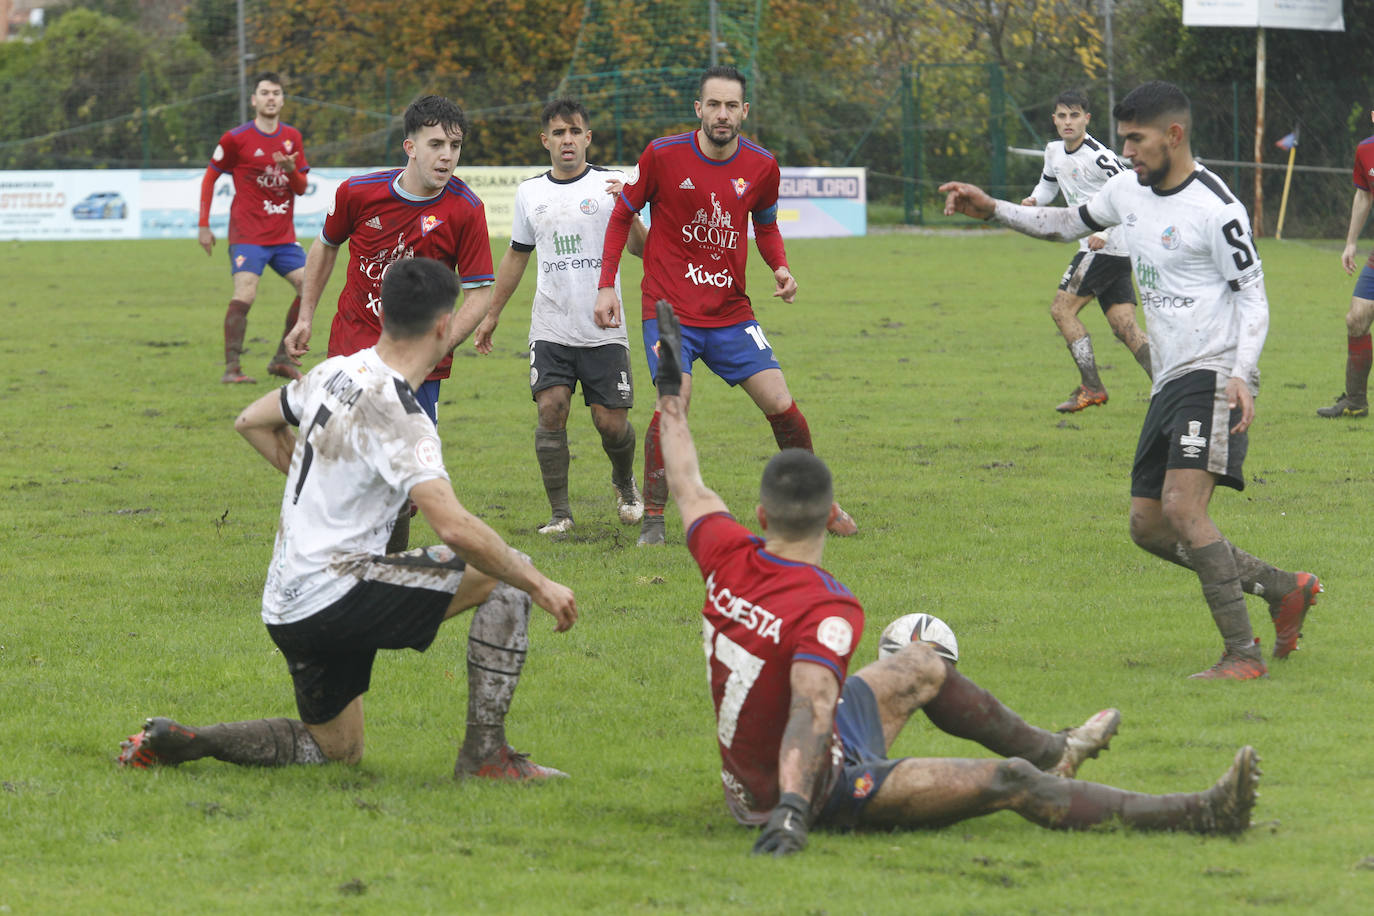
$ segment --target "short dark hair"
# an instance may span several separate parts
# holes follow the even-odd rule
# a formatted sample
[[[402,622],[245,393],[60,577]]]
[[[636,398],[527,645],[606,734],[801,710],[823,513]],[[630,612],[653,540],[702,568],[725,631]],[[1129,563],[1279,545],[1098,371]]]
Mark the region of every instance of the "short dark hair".
[[[747,87],[746,78],[736,67],[728,65],[718,65],[710,67],[703,71],[699,81],[698,98],[704,93],[704,87],[706,82],[711,79],[721,79],[732,80],[740,84],[742,96],[747,94]]]
[[[429,331],[440,316],[452,310],[460,289],[460,283],[453,269],[433,259],[418,257],[403,259],[392,264],[385,272],[382,284],[382,331],[393,339],[409,339],[421,336]]]
[[[574,116],[581,116],[584,127],[590,127],[590,117],[587,109],[580,101],[567,97],[561,97],[549,101],[545,106],[541,114],[541,123],[545,128],[556,117],[571,123]]]
[[[469,135],[469,123],[467,117],[461,107],[445,97],[434,95],[427,95],[415,99],[404,112],[404,130],[406,138],[414,136],[421,128],[438,125],[449,135],[457,132],[462,140],[467,140]]]
[[[278,73],[271,71],[264,71],[255,75],[252,82],[253,92],[256,92],[258,86],[263,82],[268,82],[276,85],[280,87],[284,87],[283,81]]]
[[[1070,108],[1077,107],[1087,114],[1091,112],[1087,95],[1082,90],[1070,89],[1062,92],[1055,98],[1053,107],[1065,106]]]
[[[825,530],[833,500],[833,477],[823,460],[805,449],[789,448],[777,453],[765,466],[760,485],[760,502],[766,514],[769,529],[786,538],[796,539],[814,536]]]
[[[1153,125],[1167,117],[1176,116],[1186,124],[1191,117],[1191,106],[1187,95],[1177,86],[1169,82],[1156,80],[1144,83],[1132,90],[1113,109],[1114,120]]]

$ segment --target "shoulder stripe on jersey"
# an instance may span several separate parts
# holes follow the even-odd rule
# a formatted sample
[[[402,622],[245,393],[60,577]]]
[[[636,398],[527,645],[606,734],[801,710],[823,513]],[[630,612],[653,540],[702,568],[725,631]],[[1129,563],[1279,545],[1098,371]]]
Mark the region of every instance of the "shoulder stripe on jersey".
[[[456,177],[451,177],[447,183],[446,187],[446,191],[462,198],[475,208],[481,205],[480,199],[466,184]]]
[[[393,378],[393,380],[397,395],[407,414],[417,414],[423,412],[410,387],[405,381],[399,378]]]
[[[819,656],[806,653],[795,653],[792,658],[792,662],[803,661],[821,665],[832,671],[838,679],[842,677],[841,673],[837,666],[829,659]]]
[[[770,160],[776,158],[770,151],[745,137],[740,136],[741,146],[758,153]]]
[[[1374,135],[1369,136],[1371,137],[1366,138],[1358,143],[1357,146],[1363,146],[1374,142]]]
[[[1085,134],[1083,140],[1083,144],[1087,146],[1090,150],[1097,151],[1102,149],[1101,145],[1090,136]]]
[[[242,124],[234,128],[230,132],[230,134],[236,136],[255,126],[253,120]]]
[[[291,409],[289,403],[287,393],[287,386],[282,386],[280,390],[280,405],[283,416],[288,424],[294,427],[299,427],[300,421]]]
[[[664,146],[679,144],[690,141],[694,138],[695,131],[689,131],[683,133],[661,137],[655,139],[651,141],[650,146],[657,148]]]
[[[734,521],[733,515],[727,511],[718,511],[703,515],[696,519],[689,527],[686,533],[686,538],[690,538],[697,526],[707,519],[717,516],[722,516]]]
[[[381,183],[388,183],[393,180],[403,170],[399,169],[391,169],[389,170],[367,173],[361,175],[353,176],[346,180],[349,185],[365,185]]]
[[[1079,213],[1080,217],[1087,226],[1095,231],[1102,232],[1110,227],[1102,225],[1093,219],[1089,211],[1087,202],[1079,206]]]
[[[1222,181],[1217,176],[1206,169],[1202,169],[1193,174],[1198,180],[1227,204],[1234,202],[1233,198]]]

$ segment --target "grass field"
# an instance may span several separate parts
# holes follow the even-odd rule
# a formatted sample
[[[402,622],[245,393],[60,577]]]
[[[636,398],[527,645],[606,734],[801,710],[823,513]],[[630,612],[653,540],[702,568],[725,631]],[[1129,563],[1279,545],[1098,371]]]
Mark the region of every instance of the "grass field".
[[[509,309],[489,358],[464,348],[440,400],[440,433],[459,498],[578,594],[581,622],[562,635],[537,611],[529,660],[508,725],[513,743],[574,778],[543,787],[454,784],[450,775],[464,716],[464,621],[450,624],[430,651],[381,658],[368,697],[368,751],[361,766],[248,771],[209,760],[153,773],[116,768],[117,742],[155,713],[194,723],[295,714],[288,676],[257,615],[283,481],[231,429],[235,414],[269,386],[221,387],[221,322],[229,288],[222,252],[208,260],[191,241],[1,245],[0,411],[0,913],[84,913],[156,909],[203,913],[1016,913],[1367,912],[1374,895],[1374,772],[1367,726],[1374,663],[1368,580],[1369,422],[1319,421],[1312,412],[1342,389],[1347,279],[1336,243],[1262,240],[1272,317],[1244,493],[1219,492],[1212,513],[1233,542],[1280,565],[1318,572],[1328,591],[1308,621],[1303,649],[1258,683],[1197,683],[1183,677],[1214,662],[1220,645],[1194,577],[1133,547],[1126,526],[1129,460],[1149,393],[1145,378],[1096,313],[1085,311],[1112,402],[1067,418],[1052,411],[1077,378],[1046,312],[1071,247],[973,231],[789,243],[802,294],[792,307],[759,298],[759,314],[861,535],[827,545],[826,565],[864,601],[870,621],[856,659],[871,659],[884,622],[914,609],[939,614],[959,634],[962,670],[1037,724],[1062,729],[1111,704],[1125,715],[1113,749],[1079,775],[1146,792],[1206,788],[1243,743],[1259,749],[1264,775],[1254,829],[1239,841],[1113,831],[1055,834],[1005,813],[934,832],[814,836],[805,854],[777,862],[747,856],[752,837],[724,812],[699,635],[702,584],[671,515],[668,550],[642,550],[614,519],[607,465],[585,411],[570,421],[574,535],[549,543],[533,532],[548,515],[533,454],[523,311],[533,277]],[[700,373],[692,413],[705,478],[742,518],[751,519],[758,474],[775,445],[747,397]],[[259,374],[279,333],[287,286],[270,277],[250,318],[248,371]],[[898,754],[986,756],[917,717],[894,750]],[[322,356],[332,307],[320,314],[310,366]],[[642,377],[635,427],[647,424],[652,400]],[[1262,603],[1251,614],[1267,648],[1273,635]],[[637,314],[630,310],[634,366],[642,373]]]

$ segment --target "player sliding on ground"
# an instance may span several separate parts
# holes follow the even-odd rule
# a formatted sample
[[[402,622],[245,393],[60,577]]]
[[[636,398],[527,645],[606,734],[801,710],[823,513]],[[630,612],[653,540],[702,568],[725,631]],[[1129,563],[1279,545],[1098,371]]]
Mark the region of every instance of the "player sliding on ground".
[[[419,257],[393,263],[380,287],[384,311],[378,344],[351,355],[330,358],[303,377],[255,401],[239,416],[235,427],[274,466],[287,475],[274,554],[264,590],[262,616],[293,677],[300,721],[280,717],[189,728],[166,718],[149,718],[143,730],[123,743],[119,763],[133,766],[174,765],[208,756],[235,764],[267,766],[360,761],[364,746],[363,694],[367,691],[377,649],[428,649],[444,620],[475,607],[467,643],[468,679],[467,728],[454,776],[527,781],[567,775],[533,763],[506,743],[504,721],[525,660],[531,600],[554,615],[557,632],[569,629],[577,618],[573,592],[546,577],[457,501],[445,469],[436,428],[413,394],[437,363],[474,328],[481,316],[453,310],[460,283],[450,266]],[[382,550],[405,501],[414,500],[445,545],[386,555]]]
[[[1260,260],[1254,246],[1247,211],[1216,175],[1194,161],[1190,146],[1191,110],[1188,97],[1173,84],[1156,80],[1135,88],[1113,110],[1133,171],[1112,177],[1091,201],[1074,208],[1030,208],[994,199],[973,185],[953,181],[939,188],[948,195],[944,212],[995,220],[1032,237],[1063,241],[1121,225],[1145,308],[1154,372],[1152,393],[1132,468],[1130,531],[1137,546],[1195,572],[1225,648],[1219,662],[1192,678],[1251,680],[1268,675],[1258,640],[1252,632],[1245,601],[1246,590],[1267,600],[1276,635],[1273,656],[1284,659],[1296,648],[1305,617],[1322,589],[1316,575],[1283,571],[1230,544],[1209,517],[1208,506],[1216,484],[1243,490],[1243,464],[1259,381],[1258,362],[1268,329],[1268,306]]]
[[[1071,779],[1081,762],[1105,749],[1120,720],[1116,709],[1102,710],[1076,729],[1055,733],[1032,726],[963,675],[928,643],[916,642],[846,678],[851,656],[863,633],[864,613],[857,599],[820,565],[829,521],[836,512],[830,473],[823,460],[804,450],[787,449],[772,458],[764,470],[756,516],[765,537],[756,537],[731,517],[721,499],[703,484],[681,394],[681,332],[670,306],[658,303],[658,402],[668,486],[680,510],[690,549],[707,582],[703,629],[727,806],[741,824],[763,825],[754,852],[785,855],[805,847],[809,827],[934,827],[1006,809],[1045,827],[1075,830],[1115,820],[1138,829],[1238,834],[1248,828],[1259,772],[1253,748],[1243,747],[1221,779],[1206,792],[1151,796]],[[978,743],[1010,759],[887,759],[888,750],[912,714],[919,709],[940,729]]]

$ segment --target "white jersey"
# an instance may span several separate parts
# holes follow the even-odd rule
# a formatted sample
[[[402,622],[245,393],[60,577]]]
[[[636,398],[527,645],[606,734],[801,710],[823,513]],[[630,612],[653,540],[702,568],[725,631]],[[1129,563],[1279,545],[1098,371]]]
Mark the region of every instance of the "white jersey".
[[[1269,322],[1262,267],[1253,242],[1247,211],[1216,175],[1200,165],[1184,183],[1164,193],[1140,184],[1130,171],[1110,179],[1099,193],[1077,211],[1085,224],[1094,231],[1119,224],[1132,259],[1142,306],[1146,312],[1154,379],[1152,394],[1170,381],[1194,370],[1208,369],[1245,379],[1255,393],[1259,387],[1258,361]]]
[[[1066,205],[1073,207],[1086,203],[1094,197],[1111,177],[1132,170],[1112,149],[1101,144],[1089,135],[1084,134],[1082,141],[1074,151],[1068,153],[1063,140],[1052,141],[1045,146],[1043,174],[1031,195],[1039,206],[1045,206],[1053,201],[1057,193],[1062,193]],[[1124,256],[1129,253],[1119,230],[1111,229],[1104,233],[1106,244],[1099,252],[1104,255]],[[1089,251],[1086,238],[1079,241],[1080,250]]]
[[[516,190],[511,245],[516,251],[536,251],[538,276],[531,314],[529,341],[543,340],[574,347],[591,347],[617,343],[629,349],[625,323],[617,328],[600,328],[593,319],[605,232],[615,201],[606,188],[607,179],[627,180],[625,173],[589,165],[579,177],[570,180],[558,179],[550,172],[522,182]],[[621,292],[618,272],[615,281],[617,295]]]
[[[355,573],[363,560],[383,553],[394,523],[412,488],[428,479],[447,478],[436,428],[418,404],[406,379],[386,365],[372,347],[350,355],[331,358],[281,389],[281,410],[288,423],[299,428],[281,506],[280,522],[263,597],[263,620],[270,624],[290,623],[307,617],[334,603],[359,581]]]

